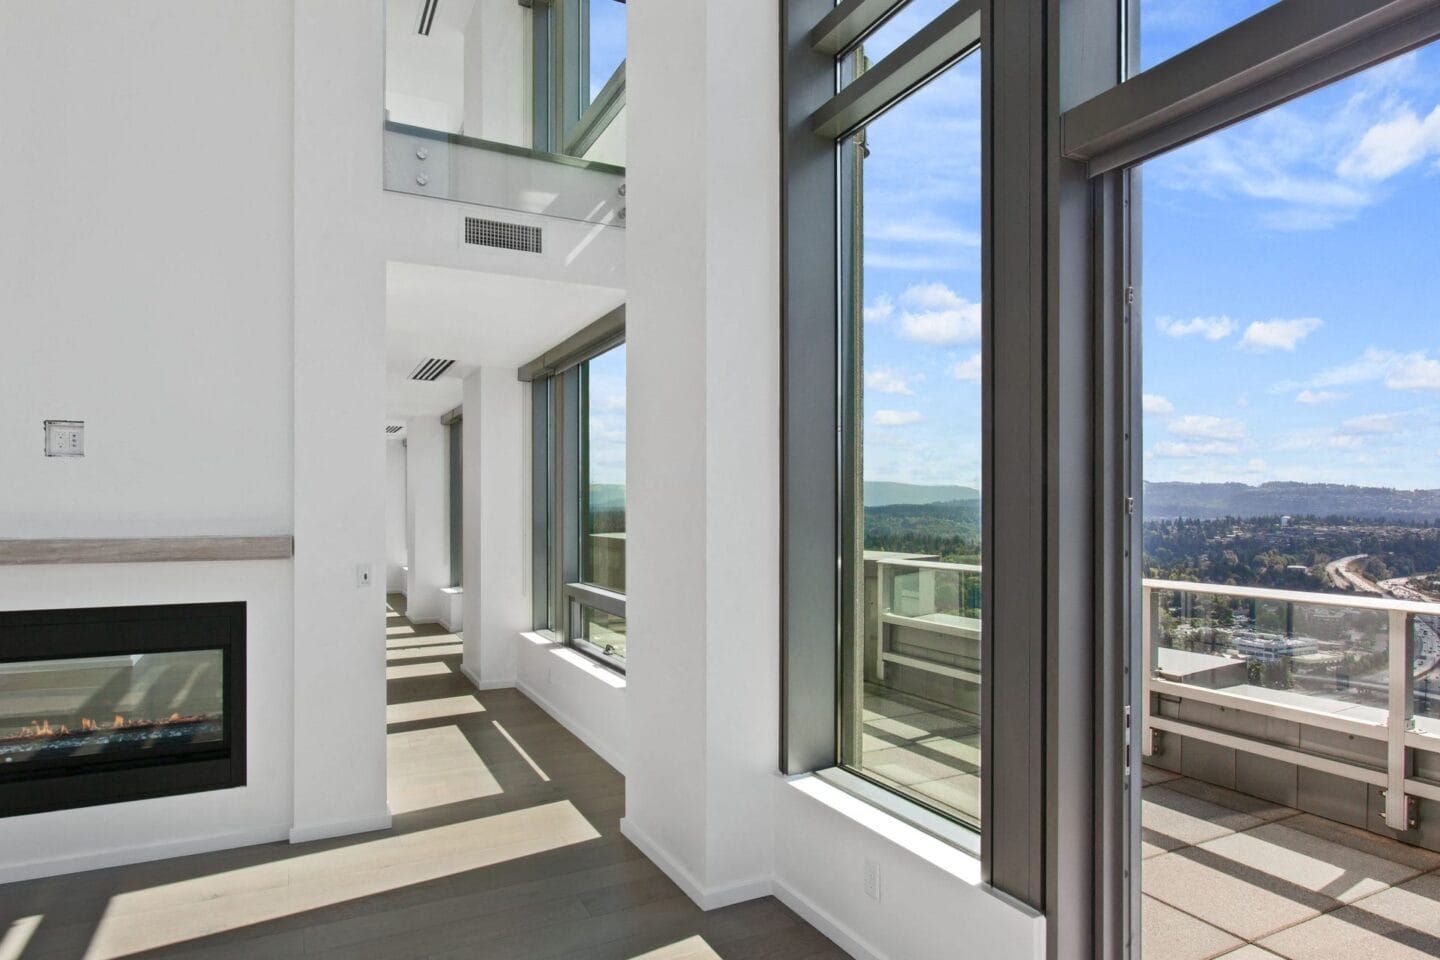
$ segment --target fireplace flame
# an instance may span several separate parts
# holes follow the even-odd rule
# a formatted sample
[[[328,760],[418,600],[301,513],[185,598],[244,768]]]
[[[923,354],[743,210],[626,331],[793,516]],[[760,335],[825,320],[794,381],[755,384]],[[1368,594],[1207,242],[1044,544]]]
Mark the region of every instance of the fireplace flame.
[[[183,716],[176,711],[161,719],[135,718],[128,719],[117,713],[108,725],[86,717],[80,718],[77,733],[101,733],[109,731],[119,731],[150,727],[161,727],[173,724],[188,724],[212,722],[219,717],[205,715]],[[72,734],[71,728],[65,723],[52,723],[47,719],[36,719],[20,726],[16,732],[8,734],[0,730],[0,741],[13,741],[67,736]]]

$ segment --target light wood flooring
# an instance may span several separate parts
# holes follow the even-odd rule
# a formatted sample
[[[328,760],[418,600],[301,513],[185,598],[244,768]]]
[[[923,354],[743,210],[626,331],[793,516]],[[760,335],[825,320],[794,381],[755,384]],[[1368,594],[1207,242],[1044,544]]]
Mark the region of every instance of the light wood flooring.
[[[618,832],[625,791],[620,775],[515,689],[476,692],[460,672],[460,642],[437,627],[414,626],[403,615],[403,598],[394,598],[387,623],[389,710],[388,745],[392,830],[300,845],[274,844],[0,886],[0,957],[4,960],[110,960],[122,957],[212,960],[315,958],[334,960],[439,960],[573,958],[592,960],[818,960],[846,955],[773,898],[767,898],[704,914]]]

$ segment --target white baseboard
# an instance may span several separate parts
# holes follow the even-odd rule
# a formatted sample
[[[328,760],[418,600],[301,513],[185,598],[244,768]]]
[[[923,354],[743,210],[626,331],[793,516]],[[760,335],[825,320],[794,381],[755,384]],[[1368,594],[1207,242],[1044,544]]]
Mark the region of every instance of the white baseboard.
[[[292,844],[389,829],[393,820],[388,805],[384,813],[365,817],[294,826],[289,831],[289,840]]]
[[[513,680],[503,681],[482,681],[462,659],[461,672],[478,691],[513,688],[518,684]]]
[[[544,697],[530,685],[518,679],[514,685],[519,691],[580,740],[591,750],[623,776],[625,771],[623,758],[619,756],[607,745],[600,742],[597,738],[565,712]]]
[[[233,832],[131,847],[123,847],[37,861],[0,866],[0,884],[212,852],[245,846],[282,841],[287,837],[288,825],[280,824]]]
[[[699,884],[691,873],[674,859],[646,833],[628,818],[622,818],[620,822],[621,833],[669,877],[700,909],[708,911],[770,895],[772,891],[772,883],[769,877],[759,878],[720,888],[708,889]]]
[[[886,956],[872,947],[853,933],[842,923],[785,884],[783,880],[776,878],[772,883],[772,894],[790,909],[856,960],[887,960]]]

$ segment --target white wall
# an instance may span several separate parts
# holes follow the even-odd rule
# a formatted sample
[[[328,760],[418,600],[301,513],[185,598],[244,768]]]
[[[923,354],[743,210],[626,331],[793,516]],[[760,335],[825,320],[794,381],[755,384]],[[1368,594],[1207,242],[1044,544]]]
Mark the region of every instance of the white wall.
[[[961,956],[1000,960],[1041,960],[1046,956],[1045,918],[981,883],[979,861],[812,776],[793,781],[775,778],[775,894],[856,957],[865,960],[938,960]],[[869,897],[863,887],[867,860],[879,869],[879,899]]]
[[[261,0],[243,7],[215,1],[167,6],[163,16],[144,0],[96,4],[75,0],[0,6],[0,203],[0,538],[290,533],[291,522],[291,8],[286,0]],[[44,458],[42,420],[85,419],[87,454],[83,459]]]
[[[394,0],[386,8],[385,83],[384,103],[387,118],[395,122],[449,132],[460,132],[465,113],[465,34],[459,27],[437,21],[428,37],[417,33],[418,3]]]
[[[396,439],[386,442],[386,559],[385,580],[387,593],[404,593],[407,587],[404,567],[408,566],[407,462],[405,441]]]
[[[628,447],[627,694],[630,733],[625,831],[700,903],[716,905],[769,892],[771,872],[773,782],[777,763],[779,578],[778,149],[778,0],[742,0],[719,7],[696,0],[631,5],[627,70],[628,124]]]
[[[385,368],[384,262],[381,235],[382,138],[378,105],[383,97],[383,0],[294,0],[294,136],[295,562],[295,730],[300,732],[295,753],[292,839],[304,839],[386,826],[384,596],[380,585],[358,586],[357,566],[379,571],[385,556],[384,372]],[[239,85],[248,83],[258,60],[251,59]],[[212,0],[226,9],[252,10]]]
[[[0,538],[291,533],[293,507],[292,414],[292,7],[288,0],[157,5],[143,0],[54,0],[42,4],[0,3],[0,223]],[[292,820],[292,566],[277,562],[64,566],[0,569],[0,610],[206,600],[242,600],[248,603],[251,699],[249,786],[237,789],[0,820],[0,880],[286,836]],[[40,424],[44,418],[85,419],[88,451],[84,459],[46,459]]]
[[[629,733],[625,700],[627,683],[625,676],[566,645],[528,631],[517,638],[517,687],[623,775],[627,767]]]
[[[465,379],[464,410],[466,426],[463,434],[465,590],[463,670],[479,686],[513,685],[517,678],[515,637],[530,627],[530,506],[528,456],[529,452],[529,385],[517,381],[515,369],[484,367]]]
[[[440,590],[450,585],[448,489],[448,432],[437,416],[411,418],[407,421],[406,462],[406,502],[409,570],[406,578],[407,616],[413,623],[439,623],[445,602]]]
[[[530,105],[531,11],[518,3],[479,0],[475,5],[464,36],[464,134],[493,141],[528,146],[533,142]]]

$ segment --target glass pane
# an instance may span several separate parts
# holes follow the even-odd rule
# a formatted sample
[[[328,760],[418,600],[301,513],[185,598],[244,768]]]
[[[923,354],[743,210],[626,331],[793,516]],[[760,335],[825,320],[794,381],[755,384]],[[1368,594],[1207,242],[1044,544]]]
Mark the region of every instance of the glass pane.
[[[577,642],[591,646],[599,653],[620,660],[625,659],[626,618],[612,615],[588,606],[576,604]]]
[[[223,654],[219,649],[109,657],[0,663],[0,763],[36,769],[71,766],[103,754],[108,760],[185,753],[220,746],[224,741]]]
[[[853,179],[854,263],[850,280],[856,307],[841,333],[851,352],[850,467],[845,482],[851,506],[845,560],[847,642],[842,658],[842,763],[871,779],[971,825],[979,822],[980,644],[981,307],[980,57],[961,61],[840,145],[842,166]]]
[[[617,0],[589,0],[589,101],[593,102],[610,78],[624,61],[626,54],[626,4]]]
[[[1278,0],[1140,0],[1140,70],[1147,69],[1241,22],[1263,9],[1273,5]]]
[[[1434,267],[1440,208],[1435,172],[1440,143],[1440,49],[1431,47],[1397,58],[1145,163],[1143,174],[1143,388],[1144,686],[1144,892],[1227,930],[1246,930],[1243,904],[1226,907],[1221,885],[1282,888],[1285,857],[1309,857],[1317,876],[1340,876],[1367,841],[1359,830],[1322,850],[1276,834],[1246,838],[1274,852],[1232,868],[1220,857],[1197,884],[1171,884],[1165,864],[1190,852],[1150,855],[1252,827],[1230,823],[1231,810],[1303,811],[1382,833],[1387,809],[1376,776],[1440,776],[1440,742],[1403,751],[1413,770],[1393,770],[1387,740],[1404,738],[1412,710],[1425,733],[1440,644],[1440,321],[1440,274]],[[1217,798],[1213,823],[1195,823],[1196,797]],[[1415,688],[1402,716],[1390,709],[1397,682]],[[1285,897],[1295,905],[1318,889],[1292,885]],[[1385,834],[1416,843],[1420,832]]]
[[[584,430],[582,464],[582,580],[623,593],[625,588],[626,527],[625,522],[625,346],[621,345],[587,362],[584,371],[582,424]]]

